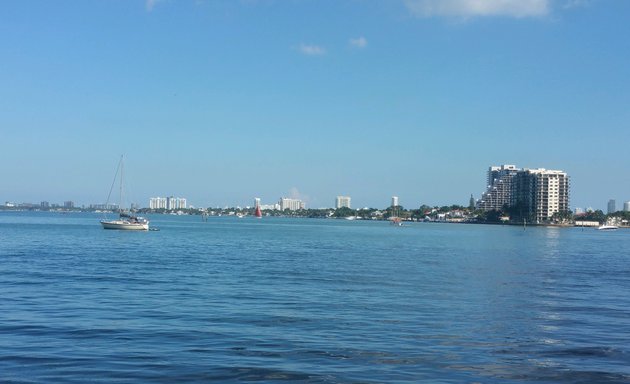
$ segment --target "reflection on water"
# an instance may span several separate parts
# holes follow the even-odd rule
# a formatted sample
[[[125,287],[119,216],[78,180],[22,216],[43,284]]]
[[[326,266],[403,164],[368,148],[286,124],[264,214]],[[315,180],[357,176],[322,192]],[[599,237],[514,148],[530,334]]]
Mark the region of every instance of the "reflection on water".
[[[622,231],[605,237],[595,231],[555,228],[433,224],[421,223],[398,227],[372,221],[210,218],[206,223],[194,217],[151,217],[160,232],[138,233],[103,231],[92,215],[68,215],[67,220],[50,214],[0,214],[0,256],[2,307],[0,314],[0,376],[3,380],[47,382],[84,382],[92,379],[104,382],[206,381],[325,382],[630,382],[630,269],[627,254],[630,236]]]

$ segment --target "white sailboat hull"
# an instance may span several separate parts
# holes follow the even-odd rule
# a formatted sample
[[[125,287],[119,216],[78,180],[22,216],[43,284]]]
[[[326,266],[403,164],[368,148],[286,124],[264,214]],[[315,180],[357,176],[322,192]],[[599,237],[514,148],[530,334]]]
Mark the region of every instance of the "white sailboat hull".
[[[107,221],[103,220],[101,223],[104,229],[128,230],[149,230],[149,222],[147,221],[142,223],[136,222],[132,222],[124,220],[117,220]]]
[[[123,157],[122,155],[118,164],[118,168],[112,184],[112,189],[116,180],[116,176],[120,175],[119,177],[120,181],[119,220],[110,220],[106,219],[99,221],[104,229],[123,230],[149,230],[149,221],[142,217],[135,216],[130,212],[126,212],[122,210],[124,200],[123,199],[124,194],[123,193],[124,180],[123,175]],[[106,204],[108,205],[112,190],[111,189]]]

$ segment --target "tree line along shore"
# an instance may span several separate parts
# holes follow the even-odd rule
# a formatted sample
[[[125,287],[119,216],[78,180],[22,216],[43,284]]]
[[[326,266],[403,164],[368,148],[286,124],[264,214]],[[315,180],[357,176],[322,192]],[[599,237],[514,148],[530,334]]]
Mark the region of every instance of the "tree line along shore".
[[[390,220],[394,218],[399,218],[404,221],[420,221],[466,223],[497,224],[509,224],[522,225],[523,221],[514,221],[509,218],[513,215],[510,209],[486,211],[460,205],[440,206],[423,205],[416,209],[406,209],[402,206],[394,206],[383,209],[371,208],[352,209],[347,207],[291,210],[263,210],[263,216],[272,217],[317,218],[363,220]],[[630,212],[622,211],[606,214],[601,209],[578,214],[569,211],[563,212],[557,212],[546,222],[536,224],[569,226],[584,223],[597,223],[601,224],[613,222],[620,226],[627,226],[630,221]],[[173,210],[144,208],[134,211],[140,214],[161,214],[215,216],[255,216],[255,207],[227,207],[225,208],[193,208]],[[0,210],[9,211],[48,211],[64,213],[73,212],[106,212],[101,210],[81,208],[63,208],[45,209],[37,207],[12,207],[0,206]]]

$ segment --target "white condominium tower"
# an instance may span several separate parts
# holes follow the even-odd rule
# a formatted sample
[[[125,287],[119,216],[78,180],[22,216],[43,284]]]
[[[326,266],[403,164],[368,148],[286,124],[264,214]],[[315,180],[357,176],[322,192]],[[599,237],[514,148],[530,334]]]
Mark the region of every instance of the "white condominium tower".
[[[351,208],[351,197],[347,196],[337,196],[335,202],[335,208],[338,209],[343,207],[350,208]]]
[[[399,206],[399,200],[398,196],[392,196],[391,201],[391,205],[392,207],[396,207]]]
[[[187,207],[187,203],[186,198],[175,198],[171,196],[168,200],[170,201],[169,208],[170,209],[186,209]]]
[[[507,210],[513,221],[524,221],[532,223],[539,223],[550,221],[556,212],[569,212],[569,177],[565,172],[557,170],[547,170],[543,168],[533,169],[520,169],[513,165],[491,166],[488,171],[487,182],[487,188],[477,203],[477,208],[487,211],[494,210]]]
[[[185,198],[176,198],[172,196],[166,198],[162,197],[158,197],[150,198],[149,205],[149,209],[165,209],[169,210],[180,209],[187,209],[187,202]]]
[[[512,184],[513,177],[521,170],[512,165],[502,165],[500,166],[491,166],[488,171],[486,191],[482,195],[481,199],[477,203],[477,208],[485,211],[494,210],[499,210],[503,209],[505,205],[509,206],[511,202]]]
[[[513,181],[512,190],[512,201],[511,206],[514,212],[515,219],[538,223],[545,222],[551,220],[554,214],[558,212],[565,212],[569,211],[569,177],[565,172],[558,170],[547,170],[543,168],[536,169],[525,169],[517,173]]]
[[[152,197],[154,198],[150,198],[149,204],[149,208],[152,209],[166,209],[167,207],[167,200],[166,198],[158,197]]]
[[[295,210],[305,209],[305,205],[303,201],[298,199],[286,198],[282,198],[279,200],[280,210],[283,210],[288,209],[292,211]]]

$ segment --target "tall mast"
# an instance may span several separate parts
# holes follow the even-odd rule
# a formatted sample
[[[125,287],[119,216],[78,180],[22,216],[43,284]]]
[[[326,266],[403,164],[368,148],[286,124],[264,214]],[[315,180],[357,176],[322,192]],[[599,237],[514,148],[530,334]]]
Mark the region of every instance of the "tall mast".
[[[123,212],[123,207],[124,203],[123,198],[123,188],[124,168],[123,155],[121,155],[120,164],[120,170],[121,174],[120,181],[120,185],[119,208],[119,212]]]

